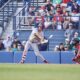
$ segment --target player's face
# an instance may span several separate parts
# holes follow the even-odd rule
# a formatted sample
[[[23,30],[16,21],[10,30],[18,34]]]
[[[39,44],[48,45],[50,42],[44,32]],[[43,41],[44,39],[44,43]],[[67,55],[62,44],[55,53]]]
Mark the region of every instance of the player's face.
[[[42,30],[41,26],[40,28],[39,26],[38,31],[41,32]]]

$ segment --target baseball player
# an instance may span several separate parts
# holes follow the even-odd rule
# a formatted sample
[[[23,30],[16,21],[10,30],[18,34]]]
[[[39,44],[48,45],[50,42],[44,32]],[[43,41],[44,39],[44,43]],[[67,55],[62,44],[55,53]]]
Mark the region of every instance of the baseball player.
[[[44,63],[48,63],[46,59],[40,54],[38,47],[38,43],[43,43],[44,39],[43,30],[42,32],[42,27],[40,25],[38,28],[34,28],[33,26],[31,34],[27,42],[26,43],[22,56],[22,58],[20,62],[20,63],[24,63],[25,61],[26,56],[29,48],[31,46],[33,49],[36,56],[39,56]]]

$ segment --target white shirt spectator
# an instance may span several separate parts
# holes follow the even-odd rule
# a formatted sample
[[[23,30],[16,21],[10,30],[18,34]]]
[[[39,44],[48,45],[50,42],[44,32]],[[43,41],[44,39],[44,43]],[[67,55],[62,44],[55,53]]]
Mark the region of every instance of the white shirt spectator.
[[[71,39],[72,36],[74,31],[72,23],[69,23],[69,28],[67,29],[66,30],[64,34],[65,37],[69,39]]]
[[[79,20],[79,15],[80,17],[79,13],[72,13],[71,16],[71,21],[76,22],[80,21]]]
[[[10,47],[11,49],[12,40],[10,36],[8,36],[6,40],[3,41],[4,46],[6,49],[7,51]]]

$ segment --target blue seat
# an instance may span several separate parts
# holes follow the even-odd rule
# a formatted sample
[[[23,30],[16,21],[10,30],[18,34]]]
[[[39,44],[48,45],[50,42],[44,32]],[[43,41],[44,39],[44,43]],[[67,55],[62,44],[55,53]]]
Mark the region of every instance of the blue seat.
[[[20,31],[16,31],[15,34],[16,37],[18,33],[19,34],[18,37],[19,40],[22,41],[27,40],[29,38],[31,31],[32,30],[22,30]]]
[[[59,43],[64,43],[65,38],[64,35],[64,31],[62,30],[58,31],[60,30],[44,30],[44,33],[47,39],[50,35],[54,35],[53,36],[49,41],[49,50],[52,50],[55,46],[61,44]]]

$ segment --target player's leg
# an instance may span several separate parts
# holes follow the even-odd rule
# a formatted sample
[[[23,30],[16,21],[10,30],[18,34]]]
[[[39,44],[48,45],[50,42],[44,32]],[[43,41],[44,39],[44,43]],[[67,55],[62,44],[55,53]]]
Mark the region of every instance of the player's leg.
[[[30,42],[28,40],[25,45],[24,50],[22,54],[22,58],[20,62],[20,63],[24,63],[26,58],[27,53],[30,46]]]
[[[46,59],[41,55],[39,49],[38,50],[38,45],[36,43],[32,43],[31,45],[33,49],[36,56],[39,56],[44,63],[48,63]]]

